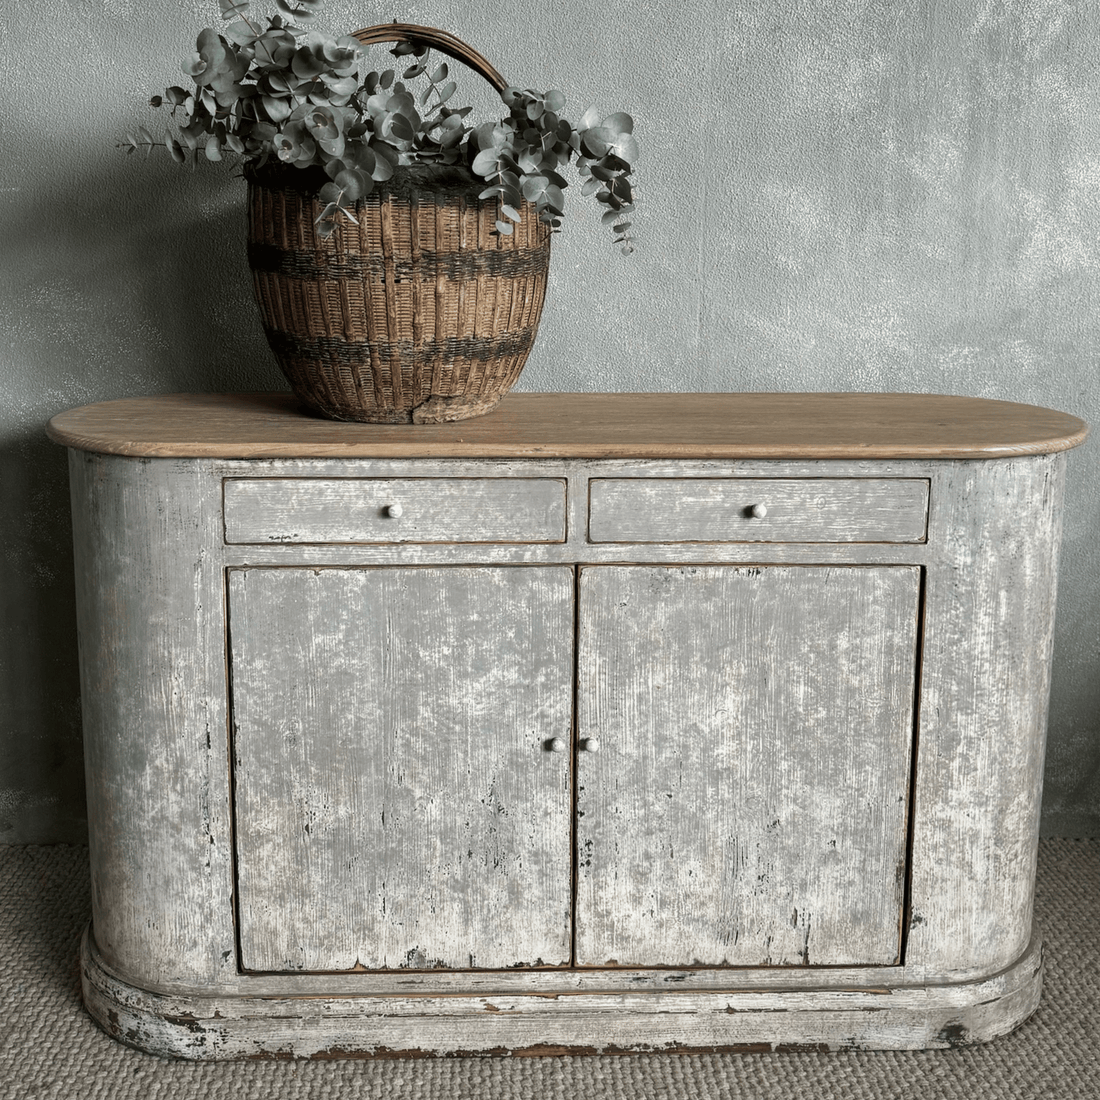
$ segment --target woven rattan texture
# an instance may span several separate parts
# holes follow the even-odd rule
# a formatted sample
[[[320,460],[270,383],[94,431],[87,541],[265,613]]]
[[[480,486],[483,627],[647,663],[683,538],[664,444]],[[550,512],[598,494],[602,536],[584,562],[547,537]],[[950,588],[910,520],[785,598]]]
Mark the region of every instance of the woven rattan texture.
[[[377,192],[356,204],[357,224],[344,218],[330,238],[322,238],[315,227],[322,208],[315,198],[251,178],[249,185],[249,255],[256,295],[268,341],[296,396],[310,409],[335,419],[396,423],[458,419],[488,411],[515,384],[535,337],[545,296],[550,250],[550,232],[527,203],[511,235],[498,234],[494,225],[501,216],[498,200],[415,188],[404,193]]]
[[[755,1055],[659,1055],[583,1057],[199,1063],[170,1062],[124,1047],[100,1032],[82,1008],[79,997],[78,940],[90,910],[86,849],[71,847],[0,847],[0,1000],[5,1026],[0,1032],[0,1099],[125,1100],[342,1100],[346,1098],[402,1100],[670,1100],[1092,1100],[1100,1096],[1100,1046],[1097,1042],[1100,986],[1100,840],[1041,841],[1035,918],[1045,937],[1047,974],[1038,1014],[1013,1033],[987,1045],[946,1051]]]

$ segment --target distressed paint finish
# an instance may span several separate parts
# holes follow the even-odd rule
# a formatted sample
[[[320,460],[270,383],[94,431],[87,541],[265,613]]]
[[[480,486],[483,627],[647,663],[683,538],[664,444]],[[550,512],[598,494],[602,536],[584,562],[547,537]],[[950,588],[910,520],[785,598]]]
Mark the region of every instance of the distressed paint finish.
[[[561,480],[517,478],[436,478],[309,480],[243,478],[225,481],[225,521],[227,543],[282,543],[527,542],[561,542],[565,540],[565,486]]]
[[[628,437],[619,456],[496,454],[417,458],[362,455],[254,458],[71,455],[95,903],[93,929],[84,949],[85,1001],[108,1031],[147,1049],[199,1058],[278,1054],[655,1049],[902,1048],[975,1042],[1010,1030],[1035,1008],[1042,956],[1030,921],[1065,449],[1079,441],[1083,426],[1018,458],[927,452],[885,459],[806,448],[786,459],[731,454],[684,457]],[[337,480],[513,480],[556,484],[546,516],[565,503],[565,542],[226,543],[225,479],[325,485]],[[927,537],[915,542],[593,542],[587,537],[591,483],[717,480],[927,482]],[[361,807],[415,792],[440,829],[398,828],[393,835],[408,888],[386,891],[386,907],[406,905],[399,929],[378,924],[377,846]],[[739,898],[707,832],[743,836],[773,892]],[[389,759],[355,750],[377,713],[409,736]],[[755,949],[730,968],[715,914],[732,907]],[[448,879],[464,897],[449,910],[419,888],[462,862],[480,873]],[[658,679],[633,674],[635,656],[660,654],[673,704],[649,705]],[[798,715],[813,710],[811,742],[760,715]],[[734,797],[723,803],[714,764],[738,757]],[[596,825],[604,829],[599,880],[583,864]],[[499,792],[510,832],[488,828],[489,789]],[[701,894],[676,877],[695,860],[710,876]],[[474,698],[493,736],[483,744],[469,734]],[[745,665],[739,688],[724,693],[715,670]],[[845,864],[818,857],[840,824]],[[424,764],[408,789],[394,782],[405,759]],[[390,616],[393,644],[382,645],[371,626]],[[669,815],[682,765],[688,794]],[[575,694],[581,743],[568,744]],[[592,965],[634,953],[634,967]],[[622,716],[599,731],[614,697]],[[670,579],[684,586],[674,599],[658,592]],[[545,751],[558,727],[567,752]],[[371,716],[344,730],[335,716]],[[605,743],[592,755],[582,738],[599,735]],[[507,447],[533,447],[509,429]],[[769,797],[782,827],[770,834]],[[570,819],[572,781],[582,816]],[[631,749],[616,769],[616,740]],[[1003,456],[994,434],[981,447]],[[562,949],[576,929],[577,955]]]
[[[883,965],[899,960],[921,570],[911,567],[608,566],[583,568],[580,589],[577,960],[580,965]],[[598,738],[599,752],[583,752],[587,738]]]
[[[136,981],[214,983],[236,966],[232,923],[228,773],[225,734],[224,619],[220,577],[220,507],[206,470],[192,461],[127,459],[71,451],[70,455],[92,890],[93,925],[106,960]]]
[[[591,484],[589,534],[594,542],[637,543],[703,541],[789,542],[920,542],[926,537],[929,482],[922,479],[807,479],[753,478],[669,479],[640,478],[636,479],[594,479]]]
[[[571,721],[573,578],[567,567],[499,567],[233,570],[229,582],[241,964],[258,971],[497,967],[568,964],[570,952],[570,805],[568,756],[548,750],[551,737],[569,741]]]
[[[917,771],[910,941],[911,958],[933,973],[972,976],[1011,964],[1030,938],[1042,783],[1065,467],[1064,453],[1033,458],[946,464],[934,501],[929,533],[938,550],[935,568],[930,569],[923,664],[920,745]]]
[[[107,1032],[122,1041],[153,1053],[199,1060],[276,1057],[323,1058],[350,1056],[573,1055],[672,1051],[793,1052],[964,1047],[1000,1036],[1035,1012],[1041,991],[1042,951],[1033,941],[1016,967],[985,979],[938,988],[821,986],[798,989],[785,971],[771,971],[767,988],[697,992],[688,987],[641,993],[616,993],[595,989],[582,996],[560,996],[539,991],[537,979],[521,994],[488,989],[475,995],[361,996],[319,995],[304,999],[254,994],[213,999],[180,992],[146,992],[121,981],[103,965],[89,936],[83,942],[82,984],[88,1009]]]

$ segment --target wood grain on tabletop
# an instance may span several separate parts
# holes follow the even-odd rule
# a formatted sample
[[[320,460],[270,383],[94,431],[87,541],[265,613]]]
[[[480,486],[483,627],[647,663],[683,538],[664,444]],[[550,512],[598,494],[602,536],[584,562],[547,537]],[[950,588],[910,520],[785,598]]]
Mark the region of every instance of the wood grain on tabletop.
[[[1089,426],[1070,414],[1023,404],[969,397],[922,394],[649,393],[621,394],[512,393],[485,416],[443,425],[383,425],[335,422],[304,414],[291,394],[182,394],[120,399],[69,410],[52,418],[47,432],[55,442],[87,451],[150,457],[480,457],[887,458],[986,458],[1054,452],[1071,448],[1084,441]]]

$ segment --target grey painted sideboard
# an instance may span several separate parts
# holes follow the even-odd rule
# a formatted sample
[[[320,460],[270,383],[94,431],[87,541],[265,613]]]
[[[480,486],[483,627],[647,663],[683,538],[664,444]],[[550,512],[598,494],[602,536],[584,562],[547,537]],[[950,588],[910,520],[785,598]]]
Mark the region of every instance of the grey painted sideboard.
[[[435,428],[338,424],[300,415],[289,396],[177,395],[102,403],[55,416],[49,434],[70,449],[94,916],[81,948],[85,1004],[109,1034],[148,1051],[197,1059],[352,1054],[923,1048],[989,1040],[1025,1020],[1038,1004],[1043,958],[1032,909],[1065,458],[1088,430],[1076,417],[1018,404],[922,394],[511,395],[490,416]]]

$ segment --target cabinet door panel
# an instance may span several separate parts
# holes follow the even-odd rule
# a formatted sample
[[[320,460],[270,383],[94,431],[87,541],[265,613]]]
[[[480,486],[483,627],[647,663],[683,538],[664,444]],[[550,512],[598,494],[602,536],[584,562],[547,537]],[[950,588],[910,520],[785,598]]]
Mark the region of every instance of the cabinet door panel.
[[[919,604],[919,567],[608,566],[585,568],[581,573],[578,735],[599,738],[599,752],[578,752],[576,960],[579,965],[888,965],[899,961]]]
[[[560,965],[570,961],[570,798],[567,754],[547,751],[549,737],[570,738],[572,683],[573,571],[565,566],[487,568],[260,568],[231,570],[229,584],[240,930],[242,967],[266,971]]]

